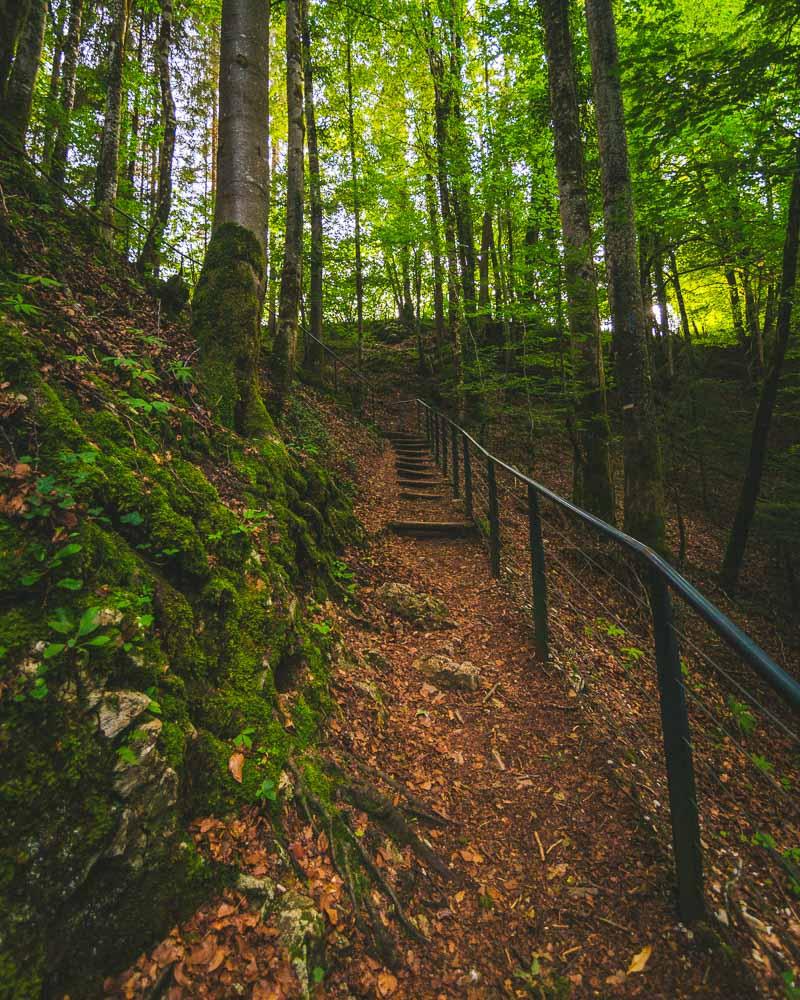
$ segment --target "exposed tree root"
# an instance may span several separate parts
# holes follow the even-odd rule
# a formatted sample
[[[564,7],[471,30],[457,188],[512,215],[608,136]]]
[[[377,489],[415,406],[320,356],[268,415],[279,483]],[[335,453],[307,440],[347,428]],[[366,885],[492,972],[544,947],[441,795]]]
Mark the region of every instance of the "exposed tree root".
[[[403,808],[408,812],[430,824],[441,827],[449,825],[452,821],[437,813],[431,811],[425,803],[411,792],[404,784],[383,771],[370,765],[347,753],[347,759],[363,773],[383,782],[400,794],[406,801]]]

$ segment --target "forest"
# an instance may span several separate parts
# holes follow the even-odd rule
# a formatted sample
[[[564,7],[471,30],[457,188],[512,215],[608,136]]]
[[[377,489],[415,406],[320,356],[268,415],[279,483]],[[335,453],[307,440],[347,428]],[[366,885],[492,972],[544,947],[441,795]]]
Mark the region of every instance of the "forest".
[[[800,349],[796,295],[800,241],[800,0],[394,0],[0,0],[0,998],[364,998],[800,997]]]

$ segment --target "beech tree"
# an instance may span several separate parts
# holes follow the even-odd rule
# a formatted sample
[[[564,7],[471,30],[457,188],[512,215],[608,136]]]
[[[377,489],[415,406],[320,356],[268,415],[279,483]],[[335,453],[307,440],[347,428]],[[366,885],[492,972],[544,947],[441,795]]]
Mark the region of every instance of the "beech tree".
[[[261,320],[266,274],[265,241],[267,218],[268,157],[267,142],[269,9],[267,0],[223,0],[221,29],[216,203],[213,230],[193,302],[192,328],[199,345],[202,381],[217,417],[228,426],[247,436],[257,436],[269,429],[271,423],[260,395],[258,370],[261,336]]]

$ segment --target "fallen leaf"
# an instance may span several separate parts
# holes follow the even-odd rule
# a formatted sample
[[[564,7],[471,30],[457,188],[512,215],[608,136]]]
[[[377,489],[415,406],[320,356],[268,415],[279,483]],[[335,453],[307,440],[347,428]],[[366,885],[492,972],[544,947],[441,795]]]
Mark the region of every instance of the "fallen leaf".
[[[228,766],[230,773],[237,782],[242,783],[242,775],[245,758],[243,753],[239,751],[235,751],[229,759]]]
[[[652,946],[646,946],[637,954],[633,958],[628,969],[628,974],[637,973],[643,971],[652,953]]]
[[[389,997],[395,992],[398,986],[398,979],[391,973],[383,970],[378,977],[378,992],[381,997]]]

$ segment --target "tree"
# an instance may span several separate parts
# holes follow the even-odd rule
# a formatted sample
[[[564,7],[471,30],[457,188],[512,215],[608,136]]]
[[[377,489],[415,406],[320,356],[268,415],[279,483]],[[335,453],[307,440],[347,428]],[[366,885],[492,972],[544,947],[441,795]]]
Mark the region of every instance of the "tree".
[[[575,464],[573,486],[575,500],[611,523],[615,520],[614,499],[609,460],[609,429],[606,408],[600,325],[584,159],[570,29],[568,0],[541,0],[545,32],[562,230],[564,243],[564,269],[572,350],[575,435]]]
[[[161,0],[161,12],[158,38],[155,45],[155,62],[158,72],[161,107],[162,136],[159,148],[158,183],[155,212],[137,263],[138,268],[144,273],[151,272],[157,277],[160,270],[160,255],[161,245],[169,220],[172,203],[172,174],[177,128],[176,110],[172,89],[170,65],[170,53],[173,29],[173,0]]]
[[[795,164],[790,196],[783,254],[783,266],[776,329],[776,343],[770,371],[764,382],[753,426],[747,467],[722,566],[722,583],[728,589],[733,591],[737,584],[758,499],[767,451],[767,443],[791,332],[791,324],[798,265],[798,245],[800,241],[800,139],[796,141]]]
[[[274,392],[271,405],[274,412],[279,415],[285,406],[295,371],[302,270],[304,194],[304,128],[303,105],[303,68],[300,0],[286,0],[286,41],[288,140],[285,245],[281,278],[277,330],[272,355],[272,379]]]
[[[47,12],[47,0],[29,0],[29,9],[18,43],[14,63],[8,83],[6,107],[2,110],[7,124],[9,138],[19,147],[23,148],[30,121],[35,84],[41,59]]]
[[[118,186],[119,158],[123,100],[123,78],[131,0],[114,0],[108,48],[107,63],[108,76],[105,112],[95,179],[94,206],[101,215],[103,222],[101,233],[107,242],[111,242],[113,235],[113,219]]]
[[[83,0],[71,0],[67,30],[67,36],[64,48],[60,104],[60,115],[52,152],[52,158],[49,166],[52,177],[57,185],[63,185],[66,172],[67,159],[71,133],[71,118],[74,106],[76,79],[83,10]]]
[[[255,437],[270,429],[271,424],[259,392],[258,373],[262,310],[266,270],[265,245],[267,210],[268,159],[267,140],[269,7],[267,0],[223,0],[220,57],[219,108],[219,137],[217,159],[217,193],[213,231],[193,301],[192,328],[200,349],[200,374],[211,406],[222,423],[242,434]]]
[[[318,142],[314,101],[312,51],[309,17],[308,0],[302,0],[302,28],[305,116],[307,135],[309,174],[309,211],[311,223],[310,272],[309,279],[310,331],[314,339],[308,341],[307,360],[311,369],[318,370],[322,362],[322,348],[320,342],[323,336],[323,210]]]
[[[604,204],[605,242],[618,385],[621,399],[625,483],[624,494],[625,529],[632,535],[657,549],[665,547],[665,525],[661,458],[647,349],[648,330],[644,313],[638,269],[635,224],[616,35],[611,0],[585,0],[599,145]]]
[[[361,234],[361,213],[358,170],[355,135],[353,92],[352,53],[352,40],[348,30],[346,46],[347,98],[348,130],[348,143],[352,192],[354,224],[355,277],[357,320],[357,361],[360,368],[363,360],[363,336],[364,332],[363,309],[363,276]]]
[[[0,0],[0,107],[5,113],[8,83],[17,46],[25,24],[31,0]]]

